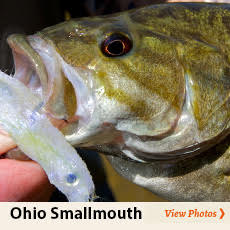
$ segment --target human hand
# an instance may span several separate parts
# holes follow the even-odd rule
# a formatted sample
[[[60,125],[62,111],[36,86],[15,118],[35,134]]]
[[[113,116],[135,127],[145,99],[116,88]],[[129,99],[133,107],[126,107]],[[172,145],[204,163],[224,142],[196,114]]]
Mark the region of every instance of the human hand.
[[[35,162],[31,160],[25,161],[4,158],[0,160],[0,201],[48,201],[50,197],[54,187],[50,184],[48,179],[43,169]],[[0,157],[3,156],[6,151],[15,147],[14,143],[7,133],[0,129]]]

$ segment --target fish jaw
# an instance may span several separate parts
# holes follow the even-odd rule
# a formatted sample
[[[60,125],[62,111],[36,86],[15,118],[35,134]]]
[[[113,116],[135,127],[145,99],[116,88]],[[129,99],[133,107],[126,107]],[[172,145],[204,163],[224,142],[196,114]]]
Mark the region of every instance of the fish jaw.
[[[42,40],[36,37],[30,36],[29,37],[22,35],[14,34],[9,36],[7,40],[12,50],[14,58],[15,68],[15,73],[14,78],[18,79],[35,93],[43,100],[43,104],[40,109],[42,108],[50,119],[53,124],[60,129],[66,126],[69,123],[78,121],[76,113],[75,112],[77,105],[75,92],[70,82],[65,77],[60,67],[57,59],[55,56],[51,57],[48,55],[54,55],[51,51],[51,47]],[[63,91],[66,91],[69,90],[68,94],[68,98],[70,102],[73,109],[66,107],[70,107],[68,103],[67,105],[64,100],[66,99]],[[31,43],[35,46],[34,43],[38,44],[36,47],[32,47]]]
[[[22,82],[40,97],[42,98],[43,103],[38,110],[42,109],[54,126],[61,130],[71,144],[75,146],[88,146],[93,139],[99,144],[110,141],[117,136],[117,132],[110,132],[109,138],[101,138],[108,135],[108,127],[104,130],[105,125],[100,120],[100,118],[97,112],[95,114],[95,95],[93,95],[93,91],[94,84],[91,78],[91,72],[79,68],[75,68],[67,64],[57,52],[51,42],[44,39],[36,35],[28,36],[16,35],[12,35],[8,38],[8,42],[13,52],[15,64],[15,73],[14,77],[18,79]],[[8,145],[8,149],[15,147],[15,145],[9,136],[10,145]],[[68,81],[68,86],[72,87],[66,87],[66,81]],[[92,119],[92,114],[94,113],[94,119]],[[95,136],[99,136],[100,137],[95,139]],[[66,99],[66,93],[68,97]]]
[[[48,75],[46,65],[38,54],[31,46],[26,36],[19,34],[14,34],[9,36],[7,40],[12,50],[13,55],[14,59],[15,69],[15,73],[13,77],[21,81],[25,85],[33,91],[39,97],[44,99],[44,105],[48,103],[49,98],[49,94],[48,89],[49,91],[50,86],[48,86]],[[47,114],[50,118],[51,122],[57,127],[63,127],[66,122],[62,119],[58,119],[52,115],[47,108]]]

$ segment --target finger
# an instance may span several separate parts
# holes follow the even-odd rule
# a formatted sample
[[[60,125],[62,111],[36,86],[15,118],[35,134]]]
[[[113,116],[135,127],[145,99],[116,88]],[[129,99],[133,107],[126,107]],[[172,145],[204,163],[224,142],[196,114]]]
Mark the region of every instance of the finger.
[[[53,190],[53,186],[49,182],[47,177],[43,169],[36,163],[32,161],[20,161],[9,159],[2,159],[0,162],[0,201],[48,201],[50,197]]]
[[[11,149],[15,148],[16,146],[16,145],[13,141],[12,139],[7,132],[4,131],[1,127],[0,125],[0,155],[6,152]]]

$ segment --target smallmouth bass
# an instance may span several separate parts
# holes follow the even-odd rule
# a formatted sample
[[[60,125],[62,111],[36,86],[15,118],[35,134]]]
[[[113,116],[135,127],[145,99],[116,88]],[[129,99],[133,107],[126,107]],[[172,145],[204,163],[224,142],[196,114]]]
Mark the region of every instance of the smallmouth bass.
[[[63,122],[60,128],[72,146],[95,149],[113,156],[109,157],[115,168],[125,177],[169,199],[176,200],[229,200],[230,188],[227,168],[225,161],[229,155],[227,148],[216,153],[209,153],[209,149],[225,141],[229,133],[229,50],[230,6],[226,4],[177,4],[154,5],[113,15],[73,20],[45,29],[32,36],[12,35],[8,40],[14,54],[16,70],[15,76],[44,99],[44,108],[48,116],[57,123]],[[201,176],[194,188],[194,179]],[[202,158],[202,164],[197,163]]]

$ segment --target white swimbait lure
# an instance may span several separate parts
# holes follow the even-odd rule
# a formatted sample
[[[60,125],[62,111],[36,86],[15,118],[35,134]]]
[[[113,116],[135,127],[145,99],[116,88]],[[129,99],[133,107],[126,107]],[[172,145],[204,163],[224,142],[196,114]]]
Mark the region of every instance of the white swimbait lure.
[[[72,146],[66,142],[65,138],[59,130],[53,126],[42,111],[42,100],[29,89],[16,79],[11,77],[0,71],[0,123],[4,128],[11,135],[15,142],[22,151],[32,159],[39,163],[45,171],[51,183],[55,185],[59,190],[65,194],[69,201],[89,201],[94,194],[94,185],[90,174],[85,164]]]

